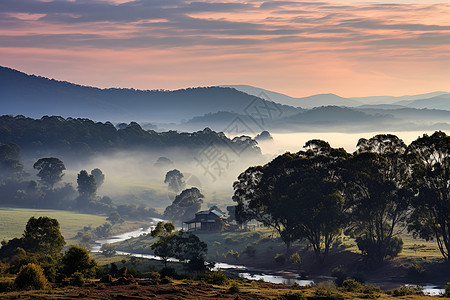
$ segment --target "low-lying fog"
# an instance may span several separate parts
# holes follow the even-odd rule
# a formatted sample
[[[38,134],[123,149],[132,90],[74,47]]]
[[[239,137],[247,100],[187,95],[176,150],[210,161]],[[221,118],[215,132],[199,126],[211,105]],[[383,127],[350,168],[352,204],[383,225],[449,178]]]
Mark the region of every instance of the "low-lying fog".
[[[355,152],[357,143],[360,138],[370,138],[378,134],[392,134],[397,136],[403,140],[408,145],[413,141],[424,134],[431,134],[435,131],[412,131],[390,132],[380,132],[372,131],[374,132],[356,133],[326,132],[310,132],[288,133],[271,133],[274,140],[261,142],[259,144],[263,154],[274,155],[278,155],[287,152],[298,152],[306,142],[312,139],[319,139],[327,141],[332,147],[337,148],[343,147],[348,152]]]
[[[354,133],[341,133],[325,132],[323,133],[271,133],[273,140],[258,143],[264,155],[244,158],[233,153],[228,153],[217,160],[215,165],[210,165],[208,170],[198,163],[201,153],[196,155],[188,154],[181,149],[164,153],[138,152],[120,152],[110,155],[101,155],[87,161],[64,161],[67,169],[63,181],[71,183],[76,187],[77,174],[83,169],[89,172],[95,168],[100,168],[105,175],[105,182],[98,191],[98,196],[108,196],[118,203],[141,203],[156,208],[161,214],[165,207],[170,205],[175,195],[169,191],[164,181],[165,175],[169,170],[177,169],[184,174],[187,188],[196,186],[205,195],[204,204],[205,209],[215,203],[224,209],[226,205],[233,205],[231,198],[233,191],[232,185],[238,175],[250,166],[265,164],[277,155],[287,152],[298,152],[309,139],[322,139],[329,142],[332,147],[342,147],[349,152],[353,152],[359,139],[373,137],[380,132]],[[425,133],[432,134],[432,132],[413,131],[409,132],[390,132],[403,139],[407,145]],[[164,156],[173,161],[172,165],[157,168],[154,164],[160,156]],[[30,170],[29,174],[36,174],[35,170]]]

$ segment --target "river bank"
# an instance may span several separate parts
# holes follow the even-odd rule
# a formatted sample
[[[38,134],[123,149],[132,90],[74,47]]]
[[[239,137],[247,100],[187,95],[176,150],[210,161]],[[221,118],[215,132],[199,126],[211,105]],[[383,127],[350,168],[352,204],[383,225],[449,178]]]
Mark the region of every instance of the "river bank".
[[[352,270],[358,270],[357,266],[360,266],[359,255],[348,251],[343,251],[330,255],[329,263],[322,265],[317,265],[312,257],[308,257],[307,253],[302,254],[302,260],[301,268],[294,268],[286,264],[263,264],[265,266],[272,266],[269,268],[261,268],[261,264],[255,263],[255,260],[249,259],[244,260],[245,265],[239,261],[233,262],[226,258],[221,261],[216,263],[216,268],[232,270],[233,273],[240,277],[255,280],[263,279],[264,281],[274,283],[307,285],[313,283],[333,280],[334,278],[330,276],[330,270],[336,266],[345,264],[348,268],[348,276],[355,275],[350,273]],[[397,288],[406,284],[419,285],[424,287],[425,294],[436,295],[444,292],[443,288],[450,278],[447,274],[448,270],[438,262],[431,260],[427,261],[429,268],[434,268],[435,274],[431,273],[426,278],[417,278],[413,280],[408,276],[408,270],[404,267],[412,263],[410,258],[399,258],[387,262],[382,266],[369,272],[364,272],[366,278],[366,283],[379,286],[385,290]],[[150,224],[148,228],[140,228],[136,230],[118,235],[109,238],[96,241],[92,248],[92,252],[99,252],[102,244],[109,243],[116,243],[135,239],[140,236],[148,237],[152,227],[160,220],[156,220]],[[160,258],[151,254],[145,252],[149,249],[143,249],[139,252],[118,251],[118,255],[130,255],[147,259],[160,260]],[[299,274],[308,274],[307,278]]]

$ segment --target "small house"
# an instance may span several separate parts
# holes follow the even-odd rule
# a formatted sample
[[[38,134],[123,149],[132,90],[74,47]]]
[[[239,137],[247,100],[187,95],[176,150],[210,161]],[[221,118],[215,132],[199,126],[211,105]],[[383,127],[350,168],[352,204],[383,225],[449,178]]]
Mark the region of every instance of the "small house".
[[[222,213],[214,209],[209,209],[211,210],[200,211],[195,214],[195,218],[182,224],[182,229],[186,231],[201,232],[218,232],[222,230],[224,226],[223,215]]]

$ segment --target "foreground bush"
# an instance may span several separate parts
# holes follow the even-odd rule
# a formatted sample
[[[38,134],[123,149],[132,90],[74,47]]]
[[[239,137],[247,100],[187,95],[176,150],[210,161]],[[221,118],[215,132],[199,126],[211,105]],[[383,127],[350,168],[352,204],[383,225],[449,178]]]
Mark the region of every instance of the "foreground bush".
[[[354,292],[362,290],[363,286],[362,284],[355,280],[351,279],[346,279],[348,280],[344,280],[342,284],[342,289],[343,289],[348,292]]]
[[[21,268],[21,269],[14,282],[14,287],[19,290],[30,289],[34,289],[38,290],[41,289],[45,289],[48,285],[48,281],[44,275],[43,270],[40,266],[36,264],[31,263]]]
[[[214,284],[219,285],[223,285],[227,283],[228,282],[228,278],[223,272],[219,270],[219,271],[208,272],[203,275],[202,278],[206,283]]]
[[[71,245],[68,250],[65,254],[62,259],[63,267],[65,273],[70,276],[76,272],[82,273],[84,277],[90,278],[96,275],[97,268],[97,264],[95,260],[90,257],[88,251],[84,248],[75,245]]]
[[[423,295],[423,292],[422,287],[418,286],[401,286],[400,288],[389,291],[386,293],[395,297],[405,296],[410,295]]]
[[[74,273],[73,273],[71,278],[70,279],[70,283],[71,285],[81,287],[85,285],[85,279],[82,273],[80,272],[76,272]]]

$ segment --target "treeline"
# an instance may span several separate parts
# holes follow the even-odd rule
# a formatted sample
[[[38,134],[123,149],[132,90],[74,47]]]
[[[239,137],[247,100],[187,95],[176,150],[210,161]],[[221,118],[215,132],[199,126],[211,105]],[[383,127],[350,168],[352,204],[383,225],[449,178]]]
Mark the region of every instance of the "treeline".
[[[179,133],[175,131],[161,132],[161,133],[151,130],[145,130],[137,123],[123,124],[117,128],[110,122],[97,122],[87,119],[64,118],[57,116],[45,116],[40,119],[34,119],[20,116],[0,116],[0,142],[4,144],[17,144],[26,152],[40,157],[51,155],[62,157],[71,155],[75,157],[81,157],[92,154],[102,154],[113,151],[122,150],[157,150],[182,147],[185,152],[198,151],[212,143],[242,150],[243,154],[259,154],[260,150],[253,139],[241,139],[237,138],[230,140],[222,133],[218,133],[206,128],[202,131],[191,133]]]
[[[255,219],[277,231],[289,249],[291,243],[297,240],[307,240],[314,251],[317,260],[324,261],[329,253],[330,247],[343,232],[356,239],[358,247],[370,263],[378,264],[387,258],[397,256],[402,251],[403,241],[399,235],[405,228],[415,236],[429,240],[435,240],[444,259],[449,261],[450,238],[450,137],[442,132],[435,132],[432,136],[425,135],[407,145],[395,135],[378,135],[370,139],[359,139],[355,153],[348,153],[342,148],[332,148],[327,142],[320,140],[312,140],[306,143],[302,151],[280,155],[264,166],[250,167],[240,175],[234,185],[234,194],[233,199],[236,203],[236,216],[240,223]]]
[[[105,175],[98,167],[88,172],[82,169],[77,176],[77,184],[76,188],[70,183],[61,183],[66,169],[63,162],[59,158],[51,157],[45,157],[38,160],[34,163],[33,167],[39,180],[27,180],[28,176],[20,159],[20,148],[15,144],[0,144],[0,205],[17,207],[55,209],[111,215],[118,212],[121,218],[146,220],[151,217],[161,217],[155,209],[144,205],[126,204],[116,205],[110,197],[97,195],[97,189],[104,183]]]

